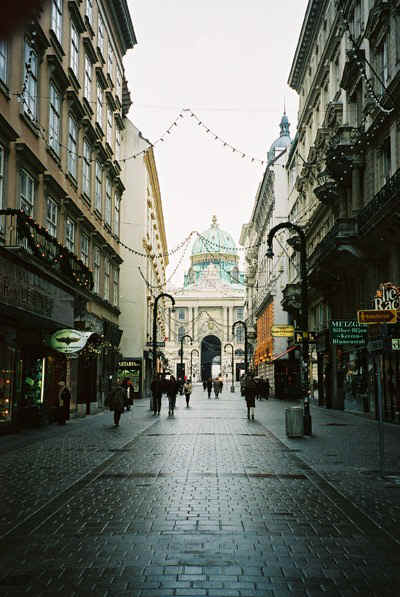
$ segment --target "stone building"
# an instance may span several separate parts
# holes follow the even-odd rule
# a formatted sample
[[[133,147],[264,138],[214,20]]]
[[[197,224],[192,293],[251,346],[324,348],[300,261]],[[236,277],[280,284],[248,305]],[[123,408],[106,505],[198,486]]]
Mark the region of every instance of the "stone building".
[[[290,219],[303,227],[307,238],[307,262],[310,293],[309,308],[309,327],[318,333],[315,347],[312,385],[320,405],[368,413],[375,417],[378,396],[376,379],[380,369],[384,400],[384,415],[387,420],[398,420],[400,411],[400,381],[398,352],[392,349],[400,333],[398,326],[368,326],[367,342],[361,334],[335,333],[339,326],[357,328],[357,311],[374,308],[374,296],[390,283],[394,289],[399,286],[400,266],[397,244],[398,228],[397,214],[399,165],[399,55],[400,24],[397,1],[351,0],[309,0],[288,83],[299,93],[298,135],[288,161]],[[289,265],[289,284],[296,285],[295,256],[293,252]]]
[[[280,134],[277,140],[273,142],[268,152],[268,162],[256,195],[250,220],[242,229],[240,244],[244,246],[247,267],[246,274],[246,306],[249,329],[256,329],[256,342],[254,356],[254,366],[257,376],[269,380],[272,392],[279,397],[286,397],[288,386],[286,382],[288,368],[292,371],[293,382],[295,380],[297,365],[288,353],[287,337],[272,337],[272,325],[288,323],[288,314],[282,307],[282,289],[287,285],[286,248],[287,230],[279,232],[274,242],[274,259],[266,258],[268,233],[277,224],[286,221],[288,217],[287,180],[285,166],[291,142],[288,119],[285,112],[280,123]]]
[[[0,420],[4,425],[38,423],[50,417],[57,398],[57,382],[65,378],[72,389],[71,414],[91,413],[102,405],[115,364],[122,330],[118,327],[119,305],[119,216],[124,187],[121,181],[120,147],[124,118],[130,104],[124,74],[123,55],[137,43],[126,0],[98,1],[53,0],[42,4],[40,14],[0,43],[0,273],[2,285],[0,327]],[[101,344],[88,346],[78,359],[67,360],[47,346],[48,335],[61,328],[74,328],[96,332]]]
[[[121,237],[125,239],[130,248],[121,247],[121,256],[123,260],[120,270],[120,325],[124,331],[120,348],[122,359],[119,365],[120,373],[130,377],[133,384],[134,397],[142,397],[149,393],[153,367],[151,343],[153,324],[154,300],[161,293],[165,292],[165,271],[168,264],[168,253],[161,196],[154,154],[151,145],[141,134],[129,119],[126,119],[122,139],[123,155],[128,158],[122,174],[122,180],[126,190],[121,209]],[[157,336],[160,340],[166,336],[164,299],[161,299],[158,311],[157,324]]]
[[[243,324],[236,325],[233,334],[231,329],[234,322],[243,320],[245,295],[244,276],[239,270],[238,250],[232,237],[229,233],[219,228],[216,217],[214,215],[210,228],[201,234],[193,244],[190,261],[191,265],[185,276],[183,288],[170,288],[168,292],[175,298],[175,313],[169,305],[167,313],[167,327],[168,331],[165,354],[168,361],[168,369],[177,377],[185,375],[197,381],[221,374],[228,385],[232,381],[232,351],[233,353],[233,381],[237,380],[244,371],[244,353],[245,337]],[[182,339],[186,335],[191,336],[192,342],[188,338]],[[180,351],[183,347],[182,358]]]

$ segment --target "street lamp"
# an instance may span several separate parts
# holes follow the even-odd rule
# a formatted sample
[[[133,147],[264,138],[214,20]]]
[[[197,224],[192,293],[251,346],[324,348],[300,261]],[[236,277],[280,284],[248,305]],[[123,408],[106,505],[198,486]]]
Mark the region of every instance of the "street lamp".
[[[152,344],[153,366],[153,375],[156,375],[157,371],[156,362],[157,335],[157,316],[158,300],[163,297],[169,298],[172,302],[173,308],[172,310],[174,311],[175,300],[170,294],[164,293],[160,293],[155,299],[153,307],[153,333]]]
[[[183,342],[185,338],[191,339],[190,340],[191,345],[193,340],[191,336],[187,334],[186,334],[182,336],[181,341],[181,349],[180,353],[181,357],[181,376],[183,373]]]
[[[197,353],[198,358],[199,356],[199,351],[197,349],[193,349],[191,350],[190,361],[190,379],[192,379],[192,363],[193,353]]]
[[[235,326],[240,324],[243,325],[245,332],[245,374],[247,374],[248,370],[248,343],[247,326],[245,322],[241,320],[237,320],[239,321],[234,322],[232,326],[232,336],[234,336],[234,332]]]
[[[292,247],[300,253],[301,302],[301,317],[302,339],[303,367],[304,416],[304,431],[306,435],[311,435],[312,431],[312,426],[309,399],[309,374],[308,370],[309,364],[309,350],[308,327],[308,290],[306,261],[307,257],[306,252],[306,239],[304,231],[297,225],[290,222],[284,222],[277,225],[270,230],[267,240],[268,249],[266,255],[269,258],[273,258],[272,242],[275,235],[280,229],[286,229],[296,234],[299,241],[294,243],[295,239],[289,239]]]
[[[234,347],[232,343],[226,343],[224,346],[224,352],[226,352],[226,348],[229,347],[231,347],[231,377],[232,375],[231,383],[231,387],[230,391],[233,392],[235,391],[234,380]]]

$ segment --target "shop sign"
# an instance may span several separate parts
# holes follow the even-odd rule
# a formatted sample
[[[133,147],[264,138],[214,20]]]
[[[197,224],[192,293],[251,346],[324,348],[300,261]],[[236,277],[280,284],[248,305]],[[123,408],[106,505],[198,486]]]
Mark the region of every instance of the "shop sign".
[[[155,343],[156,347],[165,347],[165,342],[161,341]],[[153,346],[153,342],[150,341],[146,343],[146,346],[152,347]]]
[[[49,342],[50,347],[64,354],[73,354],[78,352],[83,349],[93,332],[84,332],[72,329],[61,329],[51,335]]]
[[[357,316],[359,324],[395,324],[397,321],[397,310],[378,310],[362,310],[357,312]]]
[[[271,332],[272,336],[277,337],[293,337],[294,335],[294,326],[290,325],[281,325],[277,324],[279,325],[273,325],[271,328]]]
[[[374,302],[374,310],[400,310],[400,287],[397,286],[390,282],[385,283],[381,283],[378,288],[375,295]]]
[[[132,358],[126,358],[128,359],[123,359],[118,362],[118,367],[121,369],[140,368],[141,366],[141,360],[139,357],[138,359]]]
[[[330,340],[332,345],[351,344],[365,344],[367,333],[367,328],[355,320],[331,320],[329,328],[330,332]]]
[[[391,339],[392,345],[392,350],[400,350],[400,338],[393,338]]]

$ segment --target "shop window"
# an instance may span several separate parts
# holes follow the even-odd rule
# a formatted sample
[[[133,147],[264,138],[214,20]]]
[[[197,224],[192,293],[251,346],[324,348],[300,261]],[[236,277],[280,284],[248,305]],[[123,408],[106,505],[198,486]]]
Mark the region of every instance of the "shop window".
[[[24,407],[40,406],[43,402],[44,388],[45,362],[45,358],[36,358],[27,356],[27,357],[24,361],[24,369],[22,391],[22,401],[21,406]]]
[[[15,350],[0,343],[0,424],[6,422],[10,422],[12,418],[12,403],[15,375]]]

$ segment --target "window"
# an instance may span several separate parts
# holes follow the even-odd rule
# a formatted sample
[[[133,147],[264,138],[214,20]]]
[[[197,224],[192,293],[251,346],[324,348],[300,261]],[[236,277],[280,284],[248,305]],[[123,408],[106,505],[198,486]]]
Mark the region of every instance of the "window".
[[[88,103],[90,103],[92,98],[92,78],[93,70],[92,63],[90,59],[86,53],[85,55],[85,61],[84,84],[84,95]]]
[[[121,102],[122,94],[122,73],[120,68],[117,64],[116,71],[116,94],[117,96],[120,100]]]
[[[71,36],[70,59],[70,66],[73,72],[78,79],[79,77],[79,34],[74,24],[71,22]]]
[[[108,72],[110,76],[111,80],[112,79],[113,73],[113,51],[110,39],[109,38],[108,45]]]
[[[244,329],[242,325],[239,325],[235,326],[235,341],[238,343],[243,343],[244,341]]]
[[[114,269],[113,278],[113,303],[114,307],[119,305],[119,272],[117,268]]]
[[[90,197],[91,187],[91,163],[90,165],[91,157],[91,149],[88,141],[84,138],[83,145],[83,150],[82,173],[82,190],[84,194]]]
[[[4,200],[5,180],[5,151],[4,147],[0,144],[0,209],[4,209]]]
[[[54,83],[50,83],[49,98],[49,140],[48,140],[50,148],[59,156],[60,150],[60,134],[61,112],[61,96],[57,88]]]
[[[29,216],[33,216],[34,206],[35,185],[35,181],[32,177],[26,170],[22,169],[20,172],[20,203],[19,207]]]
[[[109,301],[110,295],[110,262],[108,258],[104,258],[104,299]]]
[[[116,193],[115,192],[114,201],[114,229],[113,231],[116,236],[119,237],[120,215],[120,196]]]
[[[376,51],[376,56],[377,72],[379,76],[379,80],[377,82],[377,87],[378,93],[384,93],[386,86],[388,82],[389,75],[388,68],[389,70],[388,57],[388,40],[387,35],[383,40],[379,46]]]
[[[77,157],[78,135],[78,129],[77,124],[73,117],[69,115],[68,128],[68,171],[76,180],[77,176]]]
[[[86,233],[82,232],[80,238],[80,258],[84,265],[88,266],[89,262],[89,237]]]
[[[62,44],[62,20],[63,0],[53,0],[52,4],[52,8],[51,27],[55,34],[58,41]]]
[[[185,318],[185,310],[183,309],[179,309],[178,312],[178,319],[180,320],[184,320]]]
[[[107,108],[107,141],[111,148],[112,146],[112,142],[113,122],[113,113],[110,107],[108,105]]]
[[[8,49],[7,41],[3,40],[0,40],[0,80],[4,82],[5,83],[7,83]]]
[[[97,121],[102,127],[103,113],[103,91],[99,83],[97,83],[97,108],[96,115]]]
[[[47,230],[52,237],[57,238],[57,231],[58,211],[58,207],[56,202],[52,198],[48,197],[47,200],[47,209],[46,224]]]
[[[37,116],[37,97],[38,75],[38,58],[37,54],[27,41],[25,43],[24,62],[23,101],[24,111],[31,119],[36,120]]]
[[[101,164],[97,160],[96,162],[95,185],[95,208],[98,212],[102,213],[102,179],[103,173]]]
[[[86,0],[86,15],[90,24],[93,24],[93,0]]]
[[[105,223],[109,225],[111,228],[111,218],[112,196],[112,186],[111,179],[107,177],[106,182],[106,192],[105,213]]]
[[[75,222],[67,216],[66,220],[65,233],[65,244],[68,250],[72,252],[73,254],[75,247]]]
[[[104,53],[104,23],[102,18],[100,14],[99,13],[98,20],[98,47],[101,51],[103,55]]]
[[[99,293],[100,283],[100,250],[97,246],[94,251],[93,270],[94,286],[93,290],[98,294]]]
[[[185,328],[184,326],[180,326],[178,329],[178,342],[180,342],[185,334]]]
[[[243,320],[244,310],[244,308],[243,307],[240,307],[236,308],[236,316],[237,320]]]
[[[120,154],[121,138],[121,134],[120,130],[117,125],[116,127],[115,136],[115,157],[118,162],[120,159]]]

